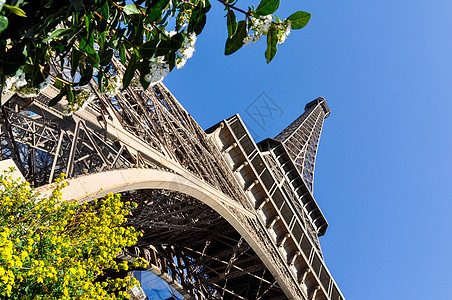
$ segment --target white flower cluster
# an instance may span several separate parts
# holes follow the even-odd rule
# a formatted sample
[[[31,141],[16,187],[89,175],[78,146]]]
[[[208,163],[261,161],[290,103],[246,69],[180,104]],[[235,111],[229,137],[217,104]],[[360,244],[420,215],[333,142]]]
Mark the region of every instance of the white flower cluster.
[[[144,79],[148,82],[149,82],[151,86],[156,84],[156,83],[160,82],[166,77],[169,72],[169,65],[165,63],[157,62],[151,62],[150,65],[149,73],[144,76]]]
[[[87,90],[81,90],[78,94],[77,92],[75,96],[75,100],[72,104],[68,102],[65,106],[64,104],[64,109],[63,114],[70,116],[71,115],[75,112],[81,110],[85,109],[87,105],[95,99],[95,95],[91,92]]]
[[[197,37],[195,33],[190,33],[190,35],[185,39],[181,49],[180,48],[181,55],[188,59],[192,57],[195,50],[195,48],[194,47],[197,40]]]
[[[244,44],[245,45],[249,45],[248,44],[257,42],[261,37],[263,35],[267,34],[270,27],[273,19],[273,15],[269,15],[258,18],[252,18],[251,21],[251,26],[250,28],[253,32],[252,36],[248,34],[243,40]]]
[[[176,59],[176,67],[179,69],[183,67],[185,65],[186,61],[192,57],[195,50],[195,45],[197,38],[196,34],[194,33],[190,33],[190,35],[186,37],[182,46],[179,50],[180,55],[181,56]]]
[[[168,74],[170,72],[168,64],[164,60],[164,56],[159,56],[161,57],[157,57],[156,62],[150,62],[149,73],[145,75],[144,79],[149,82],[151,86],[157,83],[162,81]],[[188,59],[192,57],[195,50],[195,45],[197,38],[196,33],[192,33],[186,37],[181,47],[178,51],[178,55],[176,59],[176,67],[179,69],[183,67]],[[176,31],[165,32],[170,37],[171,37],[178,33]],[[132,84],[137,86],[141,86],[138,80],[132,80]]]
[[[117,94],[118,94],[122,87],[122,79],[120,75],[118,74],[115,75],[109,78],[108,83],[105,87],[105,95],[108,97],[113,97]]]
[[[282,26],[281,30],[282,30],[279,36],[278,37],[278,43],[280,44],[284,43],[284,42],[289,34],[290,34],[291,28],[291,24],[290,20],[286,20],[286,21]]]
[[[188,22],[192,14],[192,10],[190,9],[185,9],[185,10],[179,13],[176,19],[176,25],[180,27],[184,27],[188,25]]]
[[[26,80],[25,74],[21,74],[23,75],[12,77],[7,77],[3,89],[2,94],[7,95],[13,93],[17,93],[20,97],[24,98],[28,98],[37,97],[41,91],[43,91],[50,83],[50,76],[48,76],[44,82],[35,87],[31,87],[31,82]]]

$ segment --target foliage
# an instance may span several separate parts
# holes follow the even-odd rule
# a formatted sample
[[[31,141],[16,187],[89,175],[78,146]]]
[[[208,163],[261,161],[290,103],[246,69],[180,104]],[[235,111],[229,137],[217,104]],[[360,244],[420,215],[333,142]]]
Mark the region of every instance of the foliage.
[[[207,14],[211,8],[209,0],[37,0],[30,1],[19,0],[0,0],[0,70],[3,93],[23,91],[21,97],[34,97],[45,87],[49,76],[53,76],[56,87],[61,91],[50,104],[54,105],[64,97],[69,102],[68,113],[78,109],[90,98],[83,94],[84,87],[94,78],[99,93],[116,92],[132,83],[139,84],[145,89],[161,80],[175,67],[180,68],[193,54],[196,38],[203,30],[206,24]],[[268,40],[265,55],[268,64],[276,54],[278,43],[283,43],[291,29],[300,29],[308,24],[311,14],[299,10],[284,20],[272,15],[278,9],[280,0],[261,0],[257,8],[251,6],[246,10],[237,7],[237,0],[217,0],[226,11],[227,36],[224,54],[229,55],[237,51],[244,45],[259,40],[262,35],[266,35]],[[118,57],[124,69],[118,72],[118,67],[112,64],[112,57]],[[58,74],[52,74],[51,67],[52,63],[56,65],[58,70],[67,70]],[[111,80],[119,74],[124,74],[121,80]],[[243,20],[237,21],[236,13],[243,15]],[[132,80],[136,74],[140,74],[139,80]]]
[[[129,263],[114,261],[122,247],[135,245],[139,234],[133,227],[121,227],[132,207],[131,203],[121,203],[119,195],[110,194],[101,200],[80,205],[60,200],[65,185],[63,176],[56,180],[52,195],[47,199],[40,199],[38,194],[23,180],[13,180],[9,173],[0,176],[0,299],[120,299],[127,298],[125,290],[136,284],[135,280],[127,277],[122,279],[112,279],[102,282],[95,282],[96,277],[101,276],[106,269],[127,270]]]

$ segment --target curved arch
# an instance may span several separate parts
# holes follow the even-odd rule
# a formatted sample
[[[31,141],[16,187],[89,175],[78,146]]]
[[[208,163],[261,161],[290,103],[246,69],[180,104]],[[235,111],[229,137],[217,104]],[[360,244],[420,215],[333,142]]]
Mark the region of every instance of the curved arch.
[[[192,197],[207,205],[215,211],[235,229],[247,242],[259,257],[287,295],[291,295],[292,292],[289,287],[285,285],[280,273],[270,259],[269,254],[259,244],[254,238],[244,222],[243,216],[249,219],[256,219],[256,214],[246,209],[240,204],[196,177],[189,174],[185,176],[167,171],[155,169],[131,168],[101,172],[75,177],[67,180],[68,185],[63,191],[62,197],[66,201],[90,201],[91,199],[103,197],[109,193],[118,193],[135,190],[154,189],[166,190],[179,192]],[[43,197],[50,195],[53,185],[49,184],[36,189]]]
[[[216,211],[235,227],[237,221],[231,209],[239,211],[249,217],[254,217],[253,213],[245,209],[241,204],[236,202],[214,188],[195,177],[189,178],[178,174],[156,169],[132,168],[101,172],[67,179],[68,186],[63,191],[62,197],[66,201],[75,201],[90,200],[96,198],[102,197],[110,193],[118,193],[126,191],[144,189],[160,189],[176,191],[186,194],[195,198],[206,204]],[[44,197],[50,194],[53,186],[50,184],[38,188],[37,190]]]

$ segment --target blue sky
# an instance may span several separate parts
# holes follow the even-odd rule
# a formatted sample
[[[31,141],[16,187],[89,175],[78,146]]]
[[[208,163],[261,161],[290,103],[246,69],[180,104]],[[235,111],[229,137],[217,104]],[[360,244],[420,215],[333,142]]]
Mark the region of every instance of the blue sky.
[[[183,69],[174,71],[164,82],[204,129],[238,112],[254,132],[256,141],[275,135],[303,112],[305,103],[320,96],[325,97],[332,111],[331,115],[325,122],[316,163],[314,194],[330,225],[321,241],[326,263],[347,299],[450,299],[452,294],[452,258],[451,216],[452,212],[451,174],[452,124],[450,114],[452,107],[452,32],[452,1],[321,1],[317,0],[282,2],[278,16],[286,17],[295,10],[304,10],[314,14],[306,29],[293,31],[269,66],[264,62],[265,41],[246,47],[229,57],[223,56],[226,33],[224,14],[219,4],[213,2],[206,29],[198,38],[196,53]],[[262,130],[244,111],[263,91],[284,111]],[[237,3],[245,7],[251,3],[242,0]]]

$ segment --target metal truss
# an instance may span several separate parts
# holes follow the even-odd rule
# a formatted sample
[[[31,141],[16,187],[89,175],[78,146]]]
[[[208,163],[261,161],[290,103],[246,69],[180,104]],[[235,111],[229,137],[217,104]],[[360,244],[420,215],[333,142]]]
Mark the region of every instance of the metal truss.
[[[196,299],[287,299],[278,284],[257,255],[232,226],[213,210],[196,199],[180,193],[158,190],[140,190],[122,194],[125,201],[132,201],[139,204],[127,222],[145,233],[137,245],[127,250],[125,254],[142,257],[151,264],[150,268],[169,275],[172,282],[177,282],[189,294]]]
[[[23,99],[16,97],[2,107],[1,150],[2,159],[12,158],[16,163],[28,181],[37,186],[49,183],[62,172],[69,177],[102,171],[115,168],[123,168],[133,166],[131,160],[126,158],[125,148],[120,148],[111,141],[105,140],[95,131],[88,129],[83,120],[72,121],[65,118],[49,118],[47,114],[42,111],[40,107],[35,105],[30,107],[34,110],[20,110]]]
[[[237,230],[223,217],[199,200],[180,193],[161,190],[139,190],[123,193],[124,201],[132,200],[140,204],[127,222],[145,233],[136,246],[125,251],[124,256],[141,256],[151,263],[151,270],[174,284],[187,299],[321,299],[343,299],[323,261],[317,237],[325,232],[327,224],[314,199],[303,182],[312,190],[315,156],[323,121],[329,112],[325,103],[318,99],[307,105],[305,114],[278,137],[283,142],[269,150],[275,161],[270,163],[247,134],[246,130],[233,122],[224,124],[237,139],[226,145],[219,145],[217,140],[203,130],[163,85],[158,84],[146,90],[132,85],[117,95],[109,98],[98,93],[94,79],[89,85],[97,97],[85,109],[70,116],[64,114],[65,99],[52,108],[47,104],[58,92],[51,86],[36,98],[26,100],[14,95],[3,105],[0,117],[0,159],[13,159],[25,178],[37,187],[50,183],[62,172],[70,178],[118,169],[133,168],[149,168],[196,177],[205,188],[211,188],[240,205],[228,207]],[[113,58],[113,69],[123,73],[122,66]],[[293,170],[300,169],[303,179]],[[265,194],[263,187],[272,182]],[[296,157],[292,163],[289,155]]]
[[[297,166],[301,173],[305,182],[311,191],[313,190],[315,159],[324,119],[329,116],[330,112],[324,98],[319,98],[306,105],[305,112],[279,134],[275,138],[283,143],[291,155],[294,162]]]

